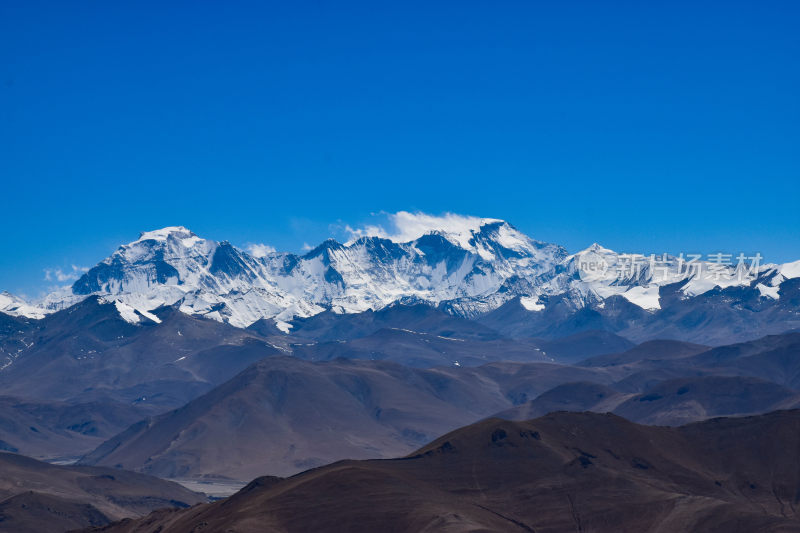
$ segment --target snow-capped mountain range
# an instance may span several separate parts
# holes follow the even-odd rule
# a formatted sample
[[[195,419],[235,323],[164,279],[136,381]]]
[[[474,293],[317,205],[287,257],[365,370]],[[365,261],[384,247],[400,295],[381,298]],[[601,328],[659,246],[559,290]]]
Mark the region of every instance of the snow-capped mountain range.
[[[659,287],[679,282],[686,299],[718,287],[747,286],[757,289],[763,298],[779,299],[781,282],[800,276],[800,262],[760,265],[758,259],[726,257],[708,258],[620,254],[595,244],[571,256],[563,247],[531,239],[503,220],[459,217],[440,228],[424,228],[422,235],[361,236],[343,244],[329,239],[304,255],[267,251],[249,253],[228,243],[205,239],[180,226],[145,232],[84,273],[71,287],[53,293],[38,302],[28,302],[7,293],[0,293],[0,312],[37,319],[95,294],[115,304],[121,316],[130,322],[160,319],[150,311],[165,305],[174,305],[187,314],[201,315],[242,328],[262,318],[273,318],[281,329],[289,331],[291,318],[312,316],[326,309],[347,313],[376,310],[396,302],[421,302],[441,306],[453,314],[471,317],[490,311],[516,297],[531,312],[545,309],[548,296],[565,295],[574,307],[602,306],[605,299],[618,295],[647,310],[659,309]]]

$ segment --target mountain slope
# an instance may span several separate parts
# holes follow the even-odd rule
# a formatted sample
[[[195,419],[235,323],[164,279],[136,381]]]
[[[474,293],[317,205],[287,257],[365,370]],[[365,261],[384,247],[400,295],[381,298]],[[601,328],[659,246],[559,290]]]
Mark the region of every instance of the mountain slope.
[[[161,507],[186,507],[207,500],[201,495],[190,491],[175,483],[139,474],[113,469],[88,467],[58,466],[40,462],[20,455],[0,453],[0,531],[20,533],[60,533],[68,529],[102,525],[121,518],[141,516]]]
[[[686,366],[709,367],[712,372],[759,377],[795,389],[800,389],[800,333],[789,333],[784,335],[771,335],[745,342],[716,348],[699,354],[685,361]]]
[[[158,322],[145,318],[134,324],[120,317],[116,305],[93,296],[37,321],[23,322],[13,316],[5,335],[0,334],[0,387],[4,391],[0,403],[0,448],[44,459],[59,459],[81,456],[140,419],[178,407],[228,379],[260,358],[286,354],[292,340],[290,336],[268,337],[212,320],[189,316],[172,308],[156,309],[153,316]]]
[[[491,419],[451,432],[403,459],[375,461],[346,461],[312,470],[285,480],[257,479],[228,500],[183,511],[159,512],[140,520],[115,524],[103,532],[194,531],[200,526],[213,530],[260,531],[530,531],[543,532],[580,531],[613,532],[701,531],[706,532],[800,531],[800,517],[792,504],[800,487],[800,411],[788,411],[741,419],[719,419],[677,428],[640,426],[613,415],[559,413],[521,423]]]
[[[293,358],[274,357],[260,361],[229,381],[179,409],[137,424],[112,438],[82,459],[81,463],[122,467],[166,477],[232,477],[246,481],[259,473],[285,475],[343,458],[374,458],[404,454],[444,432],[486,416],[541,393],[559,383],[582,379],[611,380],[598,371],[553,364],[496,363],[475,368],[453,367],[427,370],[407,368],[390,362],[347,360],[313,363]]]
[[[678,425],[719,416],[737,416],[762,413],[778,409],[795,408],[800,406],[800,393],[768,381],[747,377],[732,377],[707,376],[696,378],[685,378],[664,381],[649,389],[645,393],[634,396],[615,407],[613,412],[630,420],[648,424],[665,425]]]
[[[314,344],[302,343],[292,345],[293,355],[307,360],[322,361],[340,358],[378,360],[387,360],[413,367],[426,368],[441,366],[475,366],[495,361],[509,361],[530,362],[550,360],[535,341],[513,341],[505,339],[477,340],[448,337],[395,328],[380,329],[371,335],[344,341],[333,341]]]
[[[136,401],[141,408],[158,410],[177,406],[231,377],[251,363],[263,357],[284,353],[267,339],[254,333],[214,321],[191,317],[170,308],[156,310],[158,322],[142,317],[142,322],[133,324],[120,317],[115,304],[91,297],[73,306],[48,316],[13,338],[2,339],[0,346],[23,344],[25,348],[7,356],[0,380],[5,394],[48,401],[90,401],[100,398],[110,398],[127,403]]]
[[[800,406],[800,392],[760,379],[749,377],[704,376],[700,377],[685,377],[660,381],[638,394],[618,391],[615,384],[607,386],[591,382],[565,383],[545,392],[532,400],[496,414],[496,417],[511,420],[526,420],[557,411],[589,411],[601,413],[611,412],[637,423],[660,425],[679,425],[720,416],[739,416],[757,414]]]
[[[618,379],[614,386],[621,391],[637,392],[645,389],[660,381],[681,377],[722,376],[754,377],[796,390],[800,390],[800,333],[789,333],[781,335],[770,335],[745,342],[712,348],[674,341],[649,341],[621,354],[612,354],[595,357],[579,363],[580,366],[603,369]]]
[[[706,346],[692,343],[670,340],[654,340],[642,343],[620,353],[605,354],[589,358],[578,362],[578,366],[593,367],[606,367],[646,361],[673,360],[692,356],[710,349]]]
[[[0,397],[0,451],[19,452],[32,457],[51,460],[75,459],[140,419],[143,415],[142,411],[134,406],[108,400],[84,403],[48,402],[32,402],[9,397]]]
[[[571,411],[575,412],[590,411],[601,413],[611,412],[630,395],[618,392],[611,387],[592,382],[572,382],[559,385],[543,393],[532,400],[495,414],[494,417],[510,420],[527,420],[560,411]],[[634,417],[629,419],[637,421]]]
[[[307,318],[297,318],[291,321],[291,331],[293,335],[318,341],[330,341],[349,340],[371,335],[382,329],[389,328],[402,329],[446,337],[476,340],[493,340],[501,337],[497,332],[474,321],[448,314],[441,310],[424,304],[393,304],[377,311],[368,310],[361,313],[343,314],[326,311]]]

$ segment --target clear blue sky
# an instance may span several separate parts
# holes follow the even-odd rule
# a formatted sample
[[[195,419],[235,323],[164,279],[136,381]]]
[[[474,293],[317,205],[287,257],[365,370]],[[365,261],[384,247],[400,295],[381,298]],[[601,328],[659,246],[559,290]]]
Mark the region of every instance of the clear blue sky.
[[[375,2],[85,2],[12,0],[0,3],[0,167],[3,225],[0,235],[0,288],[34,295],[47,285],[44,269],[93,264],[143,230],[181,224],[204,236],[240,244],[262,241],[283,250],[299,251],[304,242],[315,244],[335,232],[334,224],[367,224],[378,211],[453,212],[506,219],[531,236],[577,250],[595,241],[621,251],[760,251],[773,262],[800,258],[800,2],[641,2],[397,2],[387,7]]]

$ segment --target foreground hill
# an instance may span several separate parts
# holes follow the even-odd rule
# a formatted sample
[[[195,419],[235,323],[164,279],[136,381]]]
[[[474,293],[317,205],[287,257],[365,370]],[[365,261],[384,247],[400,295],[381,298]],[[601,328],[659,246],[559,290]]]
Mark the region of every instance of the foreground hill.
[[[585,413],[557,413],[521,423],[491,419],[456,430],[402,459],[340,462],[286,479],[259,478],[227,500],[179,511],[159,511],[145,518],[113,524],[100,530],[113,533],[216,531],[258,532],[311,531],[321,532],[516,531],[547,533],[570,531],[614,532],[699,531],[707,532],[800,531],[800,519],[794,503],[800,487],[800,411],[780,411],[761,416],[712,420],[676,428],[642,426],[613,415]]]
[[[52,465],[14,454],[0,453],[0,532],[33,533],[62,532],[69,529],[105,524],[122,518],[140,516],[162,507],[187,507],[206,500],[202,495],[192,492],[175,483],[126,471],[92,467],[72,467]]]

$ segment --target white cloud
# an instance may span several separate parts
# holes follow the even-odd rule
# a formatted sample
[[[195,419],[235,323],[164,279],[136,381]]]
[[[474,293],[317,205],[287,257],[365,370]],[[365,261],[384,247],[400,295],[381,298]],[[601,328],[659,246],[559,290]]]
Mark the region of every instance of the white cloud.
[[[389,239],[395,242],[406,242],[414,240],[431,231],[441,231],[458,237],[462,237],[468,240],[472,232],[477,230],[484,224],[496,222],[500,220],[448,213],[438,216],[419,212],[413,213],[405,211],[394,213],[386,214],[391,230],[387,231],[382,225],[367,225],[362,228],[345,227],[352,240],[366,236],[376,236]]]
[[[302,248],[303,251],[309,251],[313,249],[313,247],[306,242],[304,242]]]
[[[87,267],[80,267],[72,264],[70,269],[65,270],[59,267],[44,270],[45,274],[45,280],[50,281],[55,281],[62,283],[77,280],[81,275],[90,269]]]
[[[261,243],[256,243],[254,244],[249,244],[246,250],[249,254],[254,257],[259,258],[265,257],[266,255],[271,254],[276,252],[275,248],[269,245]]]
[[[388,233],[381,225],[368,225],[363,228],[354,228],[349,225],[345,225],[344,230],[349,236],[352,239],[356,239],[367,236],[375,236],[383,238],[390,238]]]

